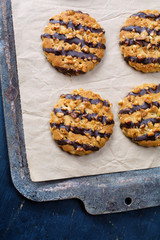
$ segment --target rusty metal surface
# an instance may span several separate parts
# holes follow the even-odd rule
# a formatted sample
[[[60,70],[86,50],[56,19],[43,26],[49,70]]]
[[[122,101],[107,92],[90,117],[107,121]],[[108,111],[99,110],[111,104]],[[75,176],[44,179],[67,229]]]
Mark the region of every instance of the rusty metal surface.
[[[10,160],[10,167],[13,184],[19,192],[27,198],[36,201],[48,201],[64,199],[77,198],[82,200],[88,213],[93,214],[102,214],[106,213],[127,211],[137,209],[160,205],[160,168],[156,168],[144,170],[107,174],[78,178],[63,180],[52,181],[37,183],[32,182],[30,178],[25,151],[24,133],[23,131],[21,107],[19,90],[15,48],[13,27],[11,11],[11,4],[10,0],[1,0],[0,5],[0,37],[1,81],[5,122],[9,156]]]

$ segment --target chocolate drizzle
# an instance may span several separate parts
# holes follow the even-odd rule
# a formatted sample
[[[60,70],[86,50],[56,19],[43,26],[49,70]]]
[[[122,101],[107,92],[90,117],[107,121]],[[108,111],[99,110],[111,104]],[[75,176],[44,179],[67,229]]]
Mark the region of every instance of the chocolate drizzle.
[[[153,57],[145,58],[141,58],[130,56],[128,56],[124,58],[126,62],[130,62],[129,61],[137,63],[143,63],[144,65],[152,63],[159,63],[160,65],[160,58],[151,58]]]
[[[88,101],[92,104],[104,103],[102,104],[105,106],[110,107],[110,105],[105,99],[104,101],[100,99],[91,99],[83,97],[82,96],[77,94],[78,95],[72,94],[64,94],[60,96],[67,99],[79,100],[84,101]]]
[[[50,124],[51,128],[54,127],[58,129],[63,128],[67,130],[68,133],[70,131],[76,134],[87,135],[85,134],[90,134],[91,136],[97,138],[95,137],[100,136],[102,138],[110,138],[111,134],[112,133],[105,133],[107,132],[102,133],[97,130],[93,131],[95,130],[90,129],[80,128],[69,125],[64,125],[63,123],[59,124],[58,124],[54,122],[55,123],[52,123]]]
[[[141,109],[145,109],[144,110],[152,107],[153,105],[157,107],[158,109],[160,106],[160,104],[156,101],[154,102],[153,102],[150,104],[149,104],[146,102],[145,102],[141,105],[133,105],[133,107],[132,108],[128,108],[122,109],[119,111],[119,114],[131,114]]]
[[[54,108],[53,110],[55,114],[58,113],[63,113],[65,115],[69,115],[69,111],[66,109],[58,108]]]
[[[90,114],[85,112],[83,113],[80,111],[78,112],[74,110],[75,111],[70,112],[67,110],[62,110],[62,108],[54,108],[54,110],[53,110],[55,114],[59,112],[59,113],[63,113],[65,115],[70,115],[74,117],[75,118],[81,118],[79,119],[87,118],[89,122],[90,121],[95,120],[100,122],[105,125],[110,125],[114,124],[114,121],[109,119],[105,116],[98,116],[98,114],[94,113]]]
[[[89,46],[87,47],[92,48],[104,49],[106,48],[105,45],[99,42],[98,42],[95,44],[91,43],[93,42],[88,42],[83,39],[77,38],[79,37],[67,38],[68,37],[64,34],[54,33],[53,35],[47,34],[49,33],[45,33],[40,37],[47,38],[56,39],[63,40],[63,41],[68,43],[71,44],[73,43],[77,45],[78,45],[79,43],[82,48],[85,46]]]
[[[120,128],[128,128],[126,129],[134,128],[138,128],[142,126],[143,124],[146,125],[150,122],[152,122],[154,126],[155,123],[160,123],[160,118],[148,118],[146,119],[141,119],[143,120],[137,123],[131,122],[131,121],[126,123],[125,121],[125,123],[121,123],[120,126]]]
[[[138,40],[130,39],[126,38],[124,41],[120,41],[119,44],[120,45],[124,45],[129,46],[136,45],[137,44],[141,46],[145,47],[151,42],[147,42],[144,40]],[[159,47],[160,45],[160,44],[154,45],[156,44],[152,44],[152,46],[153,46],[157,47],[155,46]]]
[[[61,145],[65,145],[69,144],[67,145],[72,145],[76,151],[77,148],[82,148],[86,151],[90,151],[88,150],[94,151],[98,151],[99,149],[99,147],[94,146],[81,143],[83,144],[81,144],[74,141],[71,141],[67,139],[63,139],[61,140],[54,140],[56,141],[58,145],[63,146]]]
[[[144,19],[150,18],[156,21],[156,20],[160,20],[160,14],[154,15],[156,14],[150,14],[152,13],[148,14],[147,14],[143,12],[138,12],[138,13],[131,15],[136,17],[137,16],[141,18],[146,18]]]
[[[120,46],[124,45],[128,46],[137,45],[137,44],[141,46],[142,47],[147,47],[149,43],[150,44],[151,44],[151,45],[149,49],[152,48],[160,48],[160,43],[154,44],[152,44],[149,42],[151,41],[147,42],[144,40],[138,40],[130,39],[126,38],[124,41],[120,41],[119,44]]]
[[[137,142],[140,141],[155,141],[157,137],[158,139],[160,136],[160,131],[155,131],[153,136],[149,136],[146,134],[145,134],[141,136],[136,137],[132,140]]]
[[[79,10],[77,11],[74,10],[75,13],[77,13],[89,15],[88,13],[85,13]],[[72,10],[71,9],[71,11],[72,11]]]
[[[99,62],[102,60],[95,55],[96,54],[89,53],[79,52],[72,50],[67,51],[63,48],[65,47],[62,47],[62,50],[59,50],[51,48],[43,48],[44,51],[48,53],[52,53],[56,55],[57,56],[63,55],[65,56],[69,56],[85,59],[92,60],[92,59],[97,61]]]
[[[142,89],[138,92],[136,93],[132,91],[130,93],[129,92],[127,96],[131,95],[136,96],[140,96],[138,97],[145,95],[146,94],[155,93],[156,94],[160,92],[160,84],[155,87],[157,88],[152,88],[150,87],[146,89]]]
[[[133,31],[138,33],[142,33],[143,31],[147,31],[148,34],[152,34],[150,33],[154,32],[158,35],[160,35],[160,30],[156,31],[155,29],[151,29],[146,27],[134,26],[125,26],[123,27],[122,27],[120,31],[123,31],[121,30],[132,32]]]
[[[57,70],[58,71],[66,75],[72,75],[70,76],[74,75],[83,74],[86,73],[81,70],[75,70],[70,68],[70,69],[65,68],[56,66],[54,66]]]
[[[84,31],[88,31],[88,30],[94,33],[105,33],[104,29],[100,28],[94,28],[80,24],[80,23],[76,25],[76,23],[75,25],[72,21],[66,22],[65,22],[61,20],[50,19],[50,22],[53,24],[59,23],[61,25],[66,26],[66,28],[72,28],[74,30],[78,30],[83,29]]]

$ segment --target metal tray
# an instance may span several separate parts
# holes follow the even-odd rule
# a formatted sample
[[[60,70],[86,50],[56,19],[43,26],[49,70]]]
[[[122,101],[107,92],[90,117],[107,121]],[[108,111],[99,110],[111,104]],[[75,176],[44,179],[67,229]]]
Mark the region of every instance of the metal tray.
[[[13,26],[12,19],[11,4],[11,0],[1,0],[0,5],[0,43],[1,75],[1,81],[5,122],[11,173],[13,184],[20,193],[27,198],[34,201],[48,201],[66,199],[77,198],[83,201],[86,211],[91,214],[101,214],[126,211],[143,208],[156,206],[160,205],[160,168],[155,168],[144,170],[133,171],[107,174],[92,176],[70,179],[35,183],[31,181],[27,164],[25,149],[24,135],[22,121],[21,104],[19,90],[15,48]]]

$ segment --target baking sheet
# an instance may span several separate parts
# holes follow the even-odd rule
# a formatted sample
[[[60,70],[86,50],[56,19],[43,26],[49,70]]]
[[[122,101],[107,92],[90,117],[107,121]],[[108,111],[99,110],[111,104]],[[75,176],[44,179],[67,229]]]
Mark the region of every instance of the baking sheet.
[[[13,16],[19,79],[23,119],[27,158],[32,181],[39,181],[50,180],[107,173],[149,168],[160,166],[160,148],[144,148],[132,143],[129,139],[124,136],[119,127],[118,110],[118,101],[126,95],[128,91],[137,85],[144,83],[159,83],[160,73],[144,74],[136,71],[127,65],[124,61],[121,55],[118,43],[119,39],[119,33],[121,26],[128,16],[140,10],[149,9],[158,9],[159,1],[157,0],[153,2],[135,0],[128,3],[126,0],[122,1],[111,0],[106,1],[102,0],[87,1],[83,0],[78,1],[70,0],[62,0],[58,1],[48,0],[44,1],[40,0],[33,1],[29,0],[17,1],[19,0],[12,0]],[[100,94],[103,98],[108,99],[113,105],[112,110],[114,114],[115,125],[113,135],[103,148],[97,152],[90,155],[81,157],[69,155],[61,150],[52,139],[49,127],[50,114],[54,105],[58,101],[59,97],[62,93],[69,93],[73,90],[82,87],[86,90],[89,89]],[[72,9],[87,12],[99,22],[106,32],[106,48],[105,55],[101,63],[93,70],[85,75],[72,77],[72,78],[59,73],[49,64],[44,55],[41,46],[42,42],[40,37],[44,28],[48,23],[49,18],[66,9]]]

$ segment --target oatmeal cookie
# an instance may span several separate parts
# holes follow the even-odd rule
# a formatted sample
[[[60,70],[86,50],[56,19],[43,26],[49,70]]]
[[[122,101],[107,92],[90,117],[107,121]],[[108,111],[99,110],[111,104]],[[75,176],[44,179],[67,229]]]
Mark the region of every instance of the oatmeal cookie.
[[[80,11],[67,10],[49,19],[49,25],[44,29],[44,33],[41,35],[43,43],[42,44],[44,53],[49,61],[58,71],[68,75],[78,75],[82,73],[85,73],[94,68],[101,60],[104,54],[105,46],[105,41],[104,31],[94,18],[91,17],[87,14]]]
[[[85,91],[83,89],[75,90],[70,94],[62,94],[58,102],[54,107],[52,114],[51,112],[50,128],[53,138],[56,142],[63,150],[72,154],[80,155],[89,154],[93,152],[98,150],[105,145],[106,141],[108,141],[113,131],[114,122],[109,101],[102,99],[99,95],[94,93],[91,91]]]
[[[125,100],[118,102],[121,107],[119,113],[120,122],[120,126],[124,134],[137,144],[148,147],[156,146],[160,146],[160,84],[156,85],[152,83],[153,84],[145,84],[138,86],[128,93],[128,95],[123,99]]]
[[[154,11],[149,10],[145,10],[132,15],[127,19],[125,23],[122,27],[120,31],[120,42],[119,42],[122,54],[123,54],[125,61],[129,63],[129,65],[139,71],[146,72],[155,72],[160,71],[160,12],[153,10]]]

